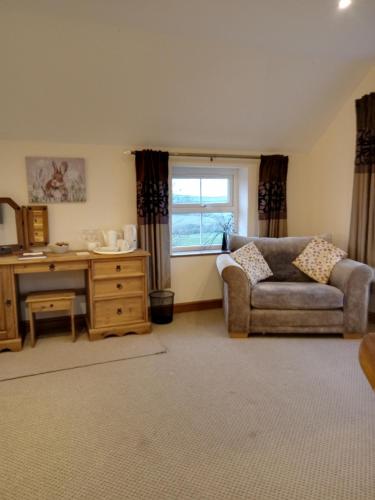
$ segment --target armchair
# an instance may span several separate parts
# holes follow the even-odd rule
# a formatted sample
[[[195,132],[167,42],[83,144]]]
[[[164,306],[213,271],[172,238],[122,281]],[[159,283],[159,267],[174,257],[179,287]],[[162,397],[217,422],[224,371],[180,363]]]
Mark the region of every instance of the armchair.
[[[246,337],[251,333],[341,333],[346,338],[357,338],[366,333],[370,284],[373,277],[373,270],[367,265],[345,258],[337,264],[332,271],[329,283],[324,285],[313,281],[291,263],[301,252],[313,237],[259,238],[249,238],[233,235],[230,241],[230,250],[234,251],[252,240],[264,256],[274,274],[271,278],[252,286],[241,266],[234,261],[230,255],[226,254],[219,255],[217,259],[217,267],[223,282],[223,303],[225,319],[229,335],[234,338]]]

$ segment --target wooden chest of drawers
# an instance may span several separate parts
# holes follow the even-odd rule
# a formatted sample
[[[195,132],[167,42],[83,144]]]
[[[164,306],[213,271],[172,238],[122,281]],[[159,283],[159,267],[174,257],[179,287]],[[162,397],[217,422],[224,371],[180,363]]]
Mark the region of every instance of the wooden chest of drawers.
[[[120,257],[92,261],[90,270],[91,300],[89,335],[92,340],[110,335],[121,335],[128,332],[147,333],[151,330],[151,325],[148,321],[148,312],[146,270],[146,257],[138,255]]]

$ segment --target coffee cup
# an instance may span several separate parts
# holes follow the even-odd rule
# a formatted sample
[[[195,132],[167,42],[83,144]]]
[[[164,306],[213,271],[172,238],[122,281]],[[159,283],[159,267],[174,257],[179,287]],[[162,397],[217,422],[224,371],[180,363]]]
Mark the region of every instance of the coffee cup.
[[[95,241],[93,242],[87,242],[87,247],[89,251],[93,251],[94,249],[98,247],[99,243],[100,242]]]
[[[118,247],[120,251],[125,251],[129,250],[129,246],[128,241],[123,239],[120,239],[116,242],[118,243]]]

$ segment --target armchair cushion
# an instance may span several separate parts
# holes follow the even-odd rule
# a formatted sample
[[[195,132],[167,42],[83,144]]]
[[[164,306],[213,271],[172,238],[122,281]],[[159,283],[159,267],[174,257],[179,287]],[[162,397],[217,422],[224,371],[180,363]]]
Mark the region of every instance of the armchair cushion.
[[[301,253],[292,263],[300,270],[316,281],[323,284],[328,283],[332,269],[336,264],[346,256],[346,252],[338,248],[320,237],[315,237],[306,247]]]
[[[342,291],[333,286],[315,283],[287,282],[266,282],[264,283],[259,283],[252,289],[251,296],[251,307],[258,309],[305,310],[316,310],[339,309],[343,307],[344,295]]]
[[[235,261],[242,266],[251,284],[251,285],[255,285],[260,281],[268,278],[273,275],[271,270],[263,256],[254,243],[255,242],[250,242],[234,252],[232,256]]]

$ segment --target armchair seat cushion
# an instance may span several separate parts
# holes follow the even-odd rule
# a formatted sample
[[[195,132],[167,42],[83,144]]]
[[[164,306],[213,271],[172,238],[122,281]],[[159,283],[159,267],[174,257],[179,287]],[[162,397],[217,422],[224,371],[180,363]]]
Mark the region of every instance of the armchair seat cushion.
[[[256,285],[251,292],[251,307],[258,309],[303,310],[322,310],[339,309],[343,307],[344,296],[343,292],[334,286],[310,282],[263,282]]]

